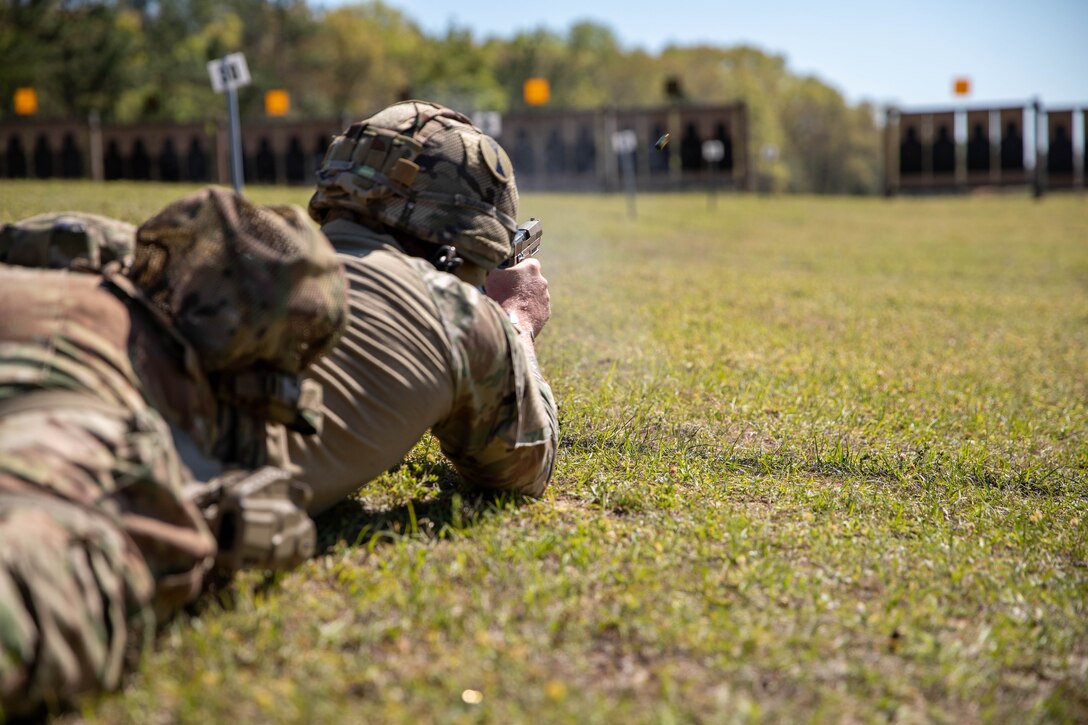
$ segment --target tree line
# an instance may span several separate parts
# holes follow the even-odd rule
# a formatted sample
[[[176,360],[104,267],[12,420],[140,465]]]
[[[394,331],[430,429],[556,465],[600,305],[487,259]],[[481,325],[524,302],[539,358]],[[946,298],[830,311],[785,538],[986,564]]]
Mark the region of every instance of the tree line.
[[[757,185],[762,189],[825,193],[872,193],[879,184],[879,136],[870,104],[849,105],[836,89],[815,77],[792,73],[784,56],[751,47],[671,46],[656,54],[624,47],[609,27],[591,22],[574,23],[564,33],[539,29],[502,38],[478,38],[467,28],[451,26],[441,35],[426,34],[409,15],[378,0],[328,9],[297,0],[4,0],[0,10],[0,114],[10,118],[15,88],[32,87],[38,92],[40,117],[85,117],[94,112],[108,122],[207,120],[220,112],[224,101],[210,89],[206,61],[240,50],[246,55],[254,83],[239,93],[242,116],[263,116],[264,91],[283,88],[290,93],[292,117],[359,118],[406,96],[434,100],[461,110],[523,110],[522,85],[527,77],[545,77],[552,87],[548,108],[571,109],[647,107],[670,103],[717,104],[744,101],[749,109],[751,150]],[[678,80],[669,94],[668,80]]]

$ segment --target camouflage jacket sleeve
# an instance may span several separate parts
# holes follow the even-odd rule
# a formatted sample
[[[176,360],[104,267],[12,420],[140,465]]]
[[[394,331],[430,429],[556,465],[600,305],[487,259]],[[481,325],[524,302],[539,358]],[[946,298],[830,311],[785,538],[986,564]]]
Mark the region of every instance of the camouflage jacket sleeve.
[[[445,453],[466,480],[483,487],[541,495],[553,474],[559,432],[556,405],[550,388],[544,380],[531,351],[527,350],[500,307],[473,287],[433,270],[424,273],[451,340],[454,398],[450,414],[431,428]]]
[[[132,361],[150,356],[146,335],[134,343],[132,319],[116,296],[100,287],[97,277],[54,271],[0,268],[0,719],[34,713],[35,707],[65,702],[84,690],[117,688],[125,666],[142,652],[156,623],[197,594],[217,547],[199,512],[184,494],[184,473],[165,420],[150,404]]]

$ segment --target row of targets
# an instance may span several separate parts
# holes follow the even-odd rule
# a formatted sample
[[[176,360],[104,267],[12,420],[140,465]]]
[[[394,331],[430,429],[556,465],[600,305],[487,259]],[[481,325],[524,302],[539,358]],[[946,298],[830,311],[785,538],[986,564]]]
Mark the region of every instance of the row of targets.
[[[209,181],[213,169],[209,143],[203,135],[193,135],[187,138],[166,136],[157,148],[152,148],[141,135],[129,139],[110,138],[104,147],[101,166],[103,178],[107,180],[122,179],[176,181]],[[45,133],[38,134],[29,150],[24,140],[26,134],[8,133],[0,160],[0,177],[48,179],[57,178],[85,178],[92,175],[88,133],[64,132],[59,141]]]
[[[295,185],[303,184],[308,185],[314,182],[316,172],[333,137],[330,133],[317,133],[308,150],[304,144],[303,139],[296,135],[289,136],[283,149],[277,149],[269,137],[259,137],[255,149],[248,149],[243,155],[243,165],[245,178],[253,183],[264,184],[276,184],[285,183]]]
[[[561,128],[556,126],[547,131],[541,160],[537,156],[537,146],[530,137],[530,131],[523,126],[517,130],[510,154],[518,176],[532,176],[539,173],[554,174],[572,173],[579,175],[596,173],[598,146],[589,124],[582,124],[569,142],[565,139]],[[709,138],[702,138],[694,122],[687,123],[680,139],[679,148],[680,168],[684,171],[698,171],[710,168],[703,156],[702,149],[705,140],[716,139],[723,144],[723,157],[717,168],[727,172],[734,169],[733,139],[728,122],[722,121],[717,123]],[[659,174],[668,172],[674,147],[666,146],[649,155],[647,166],[649,174]],[[664,125],[654,125],[635,151],[645,151],[667,132]]]
[[[1039,171],[1045,170],[1048,187],[1059,188],[1083,185],[1084,142],[1076,143],[1077,131],[1083,140],[1084,111],[1065,109],[1046,110],[1042,127],[1045,137],[1036,139],[1037,119],[1035,111],[1024,107],[898,114],[898,123],[890,122],[887,130],[896,134],[896,148],[889,155],[889,181],[892,187],[925,189],[951,186],[1008,185],[1024,184],[1029,181],[1029,172],[1035,172],[1036,159],[1043,159]]]
[[[719,108],[673,110],[669,109],[646,109],[629,111],[541,112],[510,114],[503,119],[501,133],[496,137],[510,155],[518,181],[533,187],[561,188],[567,186],[586,188],[617,183],[619,166],[611,138],[617,132],[632,131],[638,140],[633,152],[635,172],[641,183],[667,185],[677,182],[706,180],[739,181],[745,170],[746,127],[743,107],[728,106]],[[721,143],[722,158],[713,164],[704,159],[704,143],[714,141]],[[658,148],[654,143],[668,133],[671,141]]]
[[[45,135],[39,135],[31,149],[26,148],[21,137],[13,134],[8,138],[4,154],[0,159],[0,176],[7,178],[81,178],[85,176],[86,170],[83,156],[73,134],[67,133],[63,138],[60,148],[54,151]]]
[[[105,180],[151,180],[171,182],[225,182],[222,160],[217,157],[216,136],[200,130],[168,126],[149,129],[137,127],[103,132],[100,143],[101,155],[97,173]],[[9,130],[0,155],[0,178],[86,178],[95,176],[90,133],[85,128],[53,133],[28,133],[26,128]],[[315,131],[273,135],[250,134],[244,143],[243,158],[245,177],[250,182],[261,184],[311,184],[333,133],[328,128]]]
[[[612,139],[619,132],[633,132],[639,140],[634,151],[634,171],[641,182],[666,186],[689,181],[742,184],[747,167],[747,118],[743,105],[717,107],[640,109],[628,111],[529,112],[506,115],[496,136],[511,157],[518,180],[578,188],[607,187],[618,182],[619,166]],[[140,124],[93,127],[81,122],[58,121],[33,124],[22,122],[0,123],[0,178],[83,178],[226,183],[230,177],[226,128],[212,124]],[[244,175],[247,182],[261,184],[311,184],[331,138],[343,127],[334,121],[304,121],[283,123],[245,122],[242,129]],[[707,162],[707,143],[719,150],[714,162]],[[668,133],[672,142],[655,147],[655,142]]]
[[[143,138],[136,136],[128,146],[122,139],[110,139],[106,145],[103,166],[105,180],[129,179],[138,180],[185,181],[203,182],[211,179],[212,165],[206,140],[198,136],[190,137],[180,153],[178,143],[172,136],[163,139],[158,149],[149,149]]]
[[[1047,147],[1045,153],[1048,183],[1052,187],[1072,185],[1079,167],[1082,187],[1084,183],[1083,177],[1086,166],[1086,147],[1088,147],[1088,111],[1082,109],[1079,114],[1080,137],[1079,154],[1074,139],[1076,113],[1072,110],[1048,110],[1046,114],[1047,118]]]

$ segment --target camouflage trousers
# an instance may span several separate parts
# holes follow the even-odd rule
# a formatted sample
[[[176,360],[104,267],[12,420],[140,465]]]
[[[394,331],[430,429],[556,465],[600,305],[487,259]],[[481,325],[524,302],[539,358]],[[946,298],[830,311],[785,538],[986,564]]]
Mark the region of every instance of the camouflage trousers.
[[[82,692],[118,688],[123,674],[147,646],[158,621],[196,594],[215,546],[196,510],[181,497],[181,469],[164,421],[155,413],[134,415],[67,392],[35,406],[50,394],[32,393],[0,404],[0,704],[8,717],[63,705]]]

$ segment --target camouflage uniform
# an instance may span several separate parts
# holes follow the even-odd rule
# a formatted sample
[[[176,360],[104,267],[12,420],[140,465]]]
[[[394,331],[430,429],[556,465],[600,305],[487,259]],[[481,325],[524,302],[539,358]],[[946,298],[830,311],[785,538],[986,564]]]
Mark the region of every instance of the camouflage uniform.
[[[350,323],[340,344],[310,370],[324,390],[324,429],[319,439],[289,435],[284,455],[293,471],[313,488],[312,512],[324,510],[397,462],[430,427],[455,467],[471,485],[541,495],[553,473],[559,432],[555,401],[538,368],[532,348],[522,341],[501,307],[478,290],[488,272],[510,256],[518,198],[509,159],[499,145],[459,114],[437,105],[406,101],[352,126],[333,142],[325,158],[309,211],[338,251],[350,282]],[[405,237],[430,251],[449,244],[464,261],[454,277],[423,258],[404,253]]]
[[[107,267],[102,276],[0,266],[0,648],[0,706],[8,717],[63,703],[81,691],[117,688],[125,666],[145,648],[157,623],[197,594],[216,553],[216,542],[184,489],[191,475],[178,457],[177,447],[189,446],[237,466],[259,466],[264,460],[263,429],[269,411],[239,402],[237,381],[258,370],[269,379],[296,375],[337,339],[346,314],[342,272],[328,243],[310,230],[299,212],[260,210],[225,190],[212,189],[172,205],[140,228],[132,270],[124,275]]]

